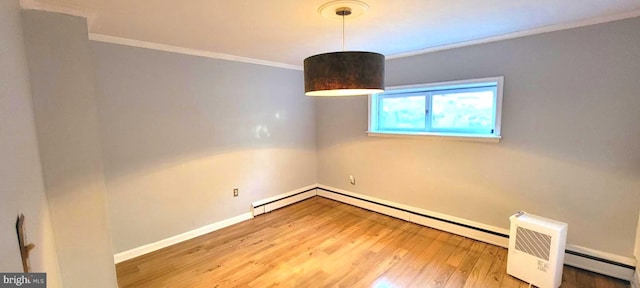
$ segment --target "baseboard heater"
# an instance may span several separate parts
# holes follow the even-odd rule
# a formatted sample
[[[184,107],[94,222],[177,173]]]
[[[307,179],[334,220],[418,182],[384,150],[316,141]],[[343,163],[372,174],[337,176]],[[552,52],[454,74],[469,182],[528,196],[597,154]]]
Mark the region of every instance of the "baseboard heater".
[[[280,197],[270,199],[260,203],[254,203],[253,208],[254,217],[261,214],[316,196],[324,197],[322,192],[329,193],[378,206],[388,211],[392,210],[394,211],[407,213],[416,216],[425,218],[429,220],[465,228],[487,236],[493,238],[503,239],[504,243],[508,243],[509,238],[509,234],[498,232],[483,228],[438,217],[383,203],[318,186],[313,188],[307,187],[305,189]],[[575,259],[594,261],[595,266],[611,265],[617,269],[622,269],[628,272],[622,274],[633,274],[636,269],[635,266],[587,254],[577,251],[566,249],[565,253]],[[627,277],[619,274],[621,273],[610,273],[587,267],[589,265],[575,265],[565,262],[566,265],[599,273],[614,277],[624,281],[629,282],[632,276]],[[461,236],[467,237],[508,248],[508,245],[500,245],[486,241],[480,237],[473,237],[461,234]],[[357,205],[350,203],[346,204],[354,205],[375,212],[379,212],[361,205]],[[416,221],[409,221],[419,224],[430,227],[430,225],[423,224]],[[392,217],[399,218],[389,213],[382,213]],[[316,191],[322,191],[317,193]],[[431,227],[438,229],[437,227]],[[333,200],[341,201],[336,199]]]
[[[306,187],[298,191],[293,192],[286,195],[280,195],[280,197],[271,198],[257,203],[252,203],[252,212],[254,216],[256,216],[297,202],[316,196],[317,187],[310,188],[306,188]]]

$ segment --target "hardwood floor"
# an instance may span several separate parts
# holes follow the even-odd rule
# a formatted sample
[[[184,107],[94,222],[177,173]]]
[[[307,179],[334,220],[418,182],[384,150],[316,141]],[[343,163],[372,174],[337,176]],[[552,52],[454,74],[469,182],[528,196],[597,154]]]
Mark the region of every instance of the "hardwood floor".
[[[249,220],[116,265],[119,287],[328,287],[529,287],[525,283],[506,274],[506,249],[404,221],[320,197],[315,197]],[[562,288],[629,287],[625,282],[565,265]]]

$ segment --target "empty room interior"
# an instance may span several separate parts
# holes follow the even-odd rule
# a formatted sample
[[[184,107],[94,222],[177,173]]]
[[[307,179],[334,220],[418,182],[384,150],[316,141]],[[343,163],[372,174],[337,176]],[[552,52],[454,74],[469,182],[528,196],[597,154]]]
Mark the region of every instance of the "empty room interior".
[[[637,265],[640,252],[640,2],[636,0],[534,1],[308,0],[226,1],[1,0],[0,13],[0,273],[33,273],[46,276],[46,287],[538,287],[640,287]]]

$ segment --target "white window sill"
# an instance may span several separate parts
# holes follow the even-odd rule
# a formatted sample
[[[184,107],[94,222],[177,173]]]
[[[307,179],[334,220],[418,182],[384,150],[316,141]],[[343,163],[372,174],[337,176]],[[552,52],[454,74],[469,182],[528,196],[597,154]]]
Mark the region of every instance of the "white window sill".
[[[431,138],[447,140],[469,141],[478,142],[484,142],[497,143],[501,140],[502,136],[490,135],[461,134],[445,133],[433,133],[421,132],[411,133],[407,132],[403,133],[391,132],[379,132],[367,131],[368,136],[381,137],[413,138]]]

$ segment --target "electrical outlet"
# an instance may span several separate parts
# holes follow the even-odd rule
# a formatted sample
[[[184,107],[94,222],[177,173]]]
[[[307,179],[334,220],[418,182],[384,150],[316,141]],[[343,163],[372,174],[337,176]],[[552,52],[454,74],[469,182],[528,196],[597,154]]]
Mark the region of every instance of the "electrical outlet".
[[[238,197],[239,195],[239,190],[238,188],[234,188],[233,191],[233,195],[234,197]]]
[[[356,185],[356,181],[354,176],[352,175],[350,175],[349,178],[351,185]]]

